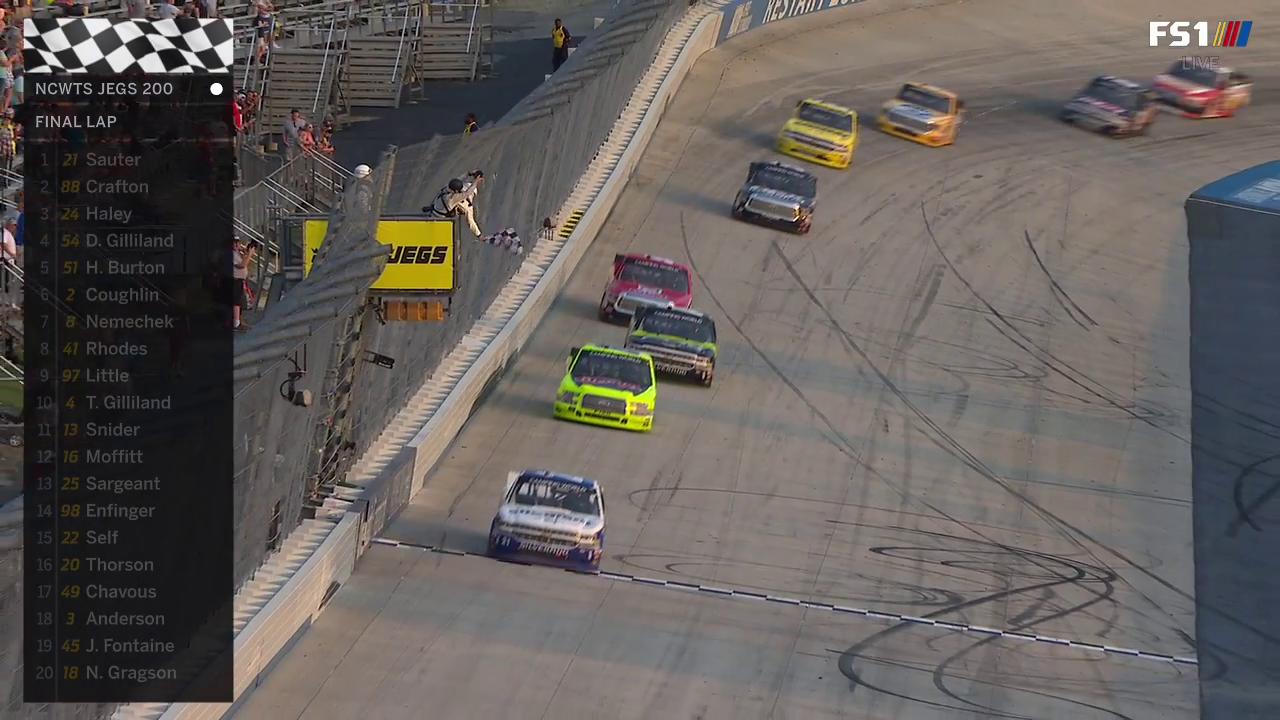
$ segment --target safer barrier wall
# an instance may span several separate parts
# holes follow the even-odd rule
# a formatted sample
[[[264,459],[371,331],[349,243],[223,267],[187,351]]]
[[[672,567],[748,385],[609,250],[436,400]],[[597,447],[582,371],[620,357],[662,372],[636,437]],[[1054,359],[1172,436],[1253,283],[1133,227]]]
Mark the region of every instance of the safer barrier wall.
[[[300,523],[308,473],[314,470],[316,424],[325,418],[329,407],[323,395],[329,369],[333,366],[345,320],[358,310],[368,286],[378,275],[385,249],[373,240],[374,228],[382,209],[395,161],[388,156],[368,180],[348,192],[330,220],[333,230],[312,274],[237,342],[235,367],[236,459],[236,533],[235,568],[237,584],[248,579],[271,551]],[[290,359],[305,360],[307,373],[297,387],[312,390],[316,399],[311,407],[295,406],[280,395],[281,386],[295,368]]]

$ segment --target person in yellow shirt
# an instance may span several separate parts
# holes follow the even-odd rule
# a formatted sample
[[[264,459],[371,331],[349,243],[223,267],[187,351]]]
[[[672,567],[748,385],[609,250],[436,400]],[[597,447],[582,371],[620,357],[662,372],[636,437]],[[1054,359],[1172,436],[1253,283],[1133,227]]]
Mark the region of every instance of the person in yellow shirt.
[[[554,73],[564,63],[568,56],[568,48],[572,37],[568,29],[563,24],[561,18],[555,18],[554,25],[551,33],[553,48],[552,64]]]

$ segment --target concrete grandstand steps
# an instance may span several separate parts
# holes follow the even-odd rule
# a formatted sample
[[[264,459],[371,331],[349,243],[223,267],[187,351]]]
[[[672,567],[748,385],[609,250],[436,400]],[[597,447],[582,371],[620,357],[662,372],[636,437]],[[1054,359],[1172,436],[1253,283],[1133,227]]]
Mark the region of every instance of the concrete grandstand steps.
[[[425,25],[422,29],[422,34],[415,49],[413,64],[417,80],[475,80],[479,73],[482,57],[492,44],[492,24],[480,23],[473,27],[468,24]]]
[[[261,133],[279,133],[284,121],[292,109],[299,108],[310,121],[319,122],[331,106],[334,95],[340,67],[340,54],[331,50],[319,49],[290,49],[273,49],[270,57],[267,86],[258,120]]]
[[[403,87],[412,60],[413,38],[389,37],[365,37],[349,40],[346,60],[343,72],[343,85],[347,104],[352,107],[384,107],[399,108],[401,100]]]

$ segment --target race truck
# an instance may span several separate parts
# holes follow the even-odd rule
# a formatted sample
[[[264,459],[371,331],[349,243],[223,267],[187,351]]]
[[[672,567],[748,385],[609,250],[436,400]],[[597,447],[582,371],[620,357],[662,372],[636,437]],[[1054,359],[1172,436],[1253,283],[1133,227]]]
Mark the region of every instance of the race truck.
[[[638,308],[626,338],[625,349],[646,353],[652,358],[656,370],[667,374],[698,378],[702,385],[710,386],[713,381],[717,351],[715,323],[710,317],[693,310],[654,308]]]
[[[636,307],[644,306],[687,308],[692,304],[691,272],[687,266],[670,259],[642,254],[616,254],[613,263],[613,275],[602,296],[599,308],[600,320],[611,321],[632,316]]]
[[[645,353],[601,345],[590,344],[571,349],[567,365],[567,370],[555,397],[554,416],[564,420],[642,432],[652,430],[657,393],[655,370],[651,356]]]
[[[1172,110],[1190,118],[1209,118],[1230,117],[1251,101],[1252,80],[1244,74],[1223,66],[1203,67],[1180,59],[1165,73],[1154,78],[1153,87],[1159,101]]]
[[[784,228],[799,234],[808,233],[811,228],[811,216],[815,207],[817,191],[817,177],[795,166],[777,162],[751,162],[744,186],[738,191],[732,209],[733,217],[765,225]]]
[[[837,169],[848,168],[851,164],[858,140],[857,113],[851,109],[819,100],[807,99],[798,103],[792,117],[785,123],[778,136],[776,148],[780,153]]]
[[[1151,91],[1132,81],[1108,75],[1102,75],[1095,78],[1062,108],[1059,116],[1064,122],[1114,137],[1126,137],[1144,134],[1155,119],[1159,108]]]
[[[898,94],[883,105],[877,121],[878,128],[885,133],[933,147],[945,146],[954,143],[964,114],[964,103],[952,92],[930,85],[918,83],[903,84]]]
[[[598,570],[604,547],[605,520],[603,495],[597,482],[593,480],[544,470],[525,470],[508,473],[502,503],[492,521],[488,541],[488,555],[501,559],[534,559],[556,565],[590,571]]]

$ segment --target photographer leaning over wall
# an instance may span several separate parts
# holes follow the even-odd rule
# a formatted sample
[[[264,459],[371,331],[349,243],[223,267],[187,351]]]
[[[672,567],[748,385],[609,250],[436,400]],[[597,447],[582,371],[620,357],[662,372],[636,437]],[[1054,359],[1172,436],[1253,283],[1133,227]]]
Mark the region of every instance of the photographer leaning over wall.
[[[477,238],[482,238],[483,234],[475,219],[474,200],[480,186],[484,180],[484,173],[479,169],[467,174],[466,179],[454,178],[437,195],[431,205],[423,206],[422,212],[435,217],[454,217],[461,215],[465,217],[471,232]]]

